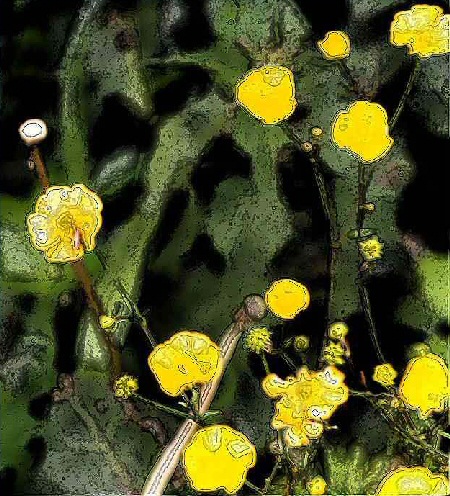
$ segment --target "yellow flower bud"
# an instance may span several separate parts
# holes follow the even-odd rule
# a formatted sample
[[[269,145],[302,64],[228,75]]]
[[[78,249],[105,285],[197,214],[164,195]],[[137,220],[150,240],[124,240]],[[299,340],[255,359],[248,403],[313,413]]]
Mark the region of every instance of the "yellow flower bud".
[[[313,480],[308,481],[307,486],[310,495],[324,495],[327,489],[327,484],[325,480],[321,476],[317,476],[312,479]]]
[[[328,334],[331,339],[340,340],[344,339],[347,335],[349,330],[347,325],[343,322],[333,322],[335,323],[331,324],[328,330]]]
[[[313,136],[317,138],[322,136],[323,134],[323,129],[319,127],[313,127],[311,130],[312,137]]]
[[[248,350],[255,353],[259,354],[264,351],[269,352],[272,347],[271,335],[273,334],[265,327],[257,327],[251,329],[244,335],[243,340],[244,347]]]
[[[391,364],[387,363],[375,366],[373,377],[373,380],[378,383],[386,387],[394,385],[394,381],[398,374]]]
[[[294,342],[293,345],[295,350],[299,352],[303,352],[307,350],[309,348],[310,340],[308,336],[303,335],[299,335],[294,338]]]
[[[137,378],[129,375],[123,375],[115,381],[114,386],[114,393],[116,397],[124,399],[128,398],[138,391],[138,383]]]
[[[101,315],[99,318],[99,324],[102,329],[106,330],[110,330],[116,323],[116,319],[115,319],[112,317],[105,315]]]

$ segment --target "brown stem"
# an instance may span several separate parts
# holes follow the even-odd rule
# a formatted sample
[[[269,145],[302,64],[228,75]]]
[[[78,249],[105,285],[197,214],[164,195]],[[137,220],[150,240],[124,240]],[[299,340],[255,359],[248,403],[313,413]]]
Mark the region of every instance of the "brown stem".
[[[50,183],[45,164],[39,149],[37,146],[33,146],[31,150],[31,159],[35,166],[38,177],[44,191],[48,189],[50,185]]]
[[[203,386],[200,396],[200,403],[199,414],[204,415],[208,410],[219,387],[227,366],[231,360],[242,333],[254,323],[262,319],[266,311],[264,300],[259,296],[254,295],[246,298],[242,307],[235,316],[234,322],[225,332],[219,344],[222,352],[223,367],[221,373],[216,376],[213,381]],[[198,424],[191,418],[182,423],[171,442],[165,448],[148,476],[142,491],[142,496],[162,496],[176,468],[185,449],[199,428]]]

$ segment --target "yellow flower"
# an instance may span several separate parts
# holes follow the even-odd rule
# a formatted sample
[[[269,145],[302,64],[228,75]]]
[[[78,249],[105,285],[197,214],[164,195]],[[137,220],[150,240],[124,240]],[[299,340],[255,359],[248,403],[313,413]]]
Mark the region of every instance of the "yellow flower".
[[[449,393],[449,372],[444,360],[439,356],[431,353],[426,355],[417,357],[409,361],[399,387],[399,392],[401,397],[408,406],[418,410],[422,417],[426,417],[430,415],[434,412],[443,412]]]
[[[123,375],[115,381],[114,386],[114,393],[116,397],[126,399],[128,398],[138,391],[138,382],[136,378],[132,376],[128,375]]]
[[[272,333],[265,327],[251,328],[244,336],[243,340],[244,346],[248,350],[258,354],[264,351],[270,351],[272,347],[272,343],[271,338]]]
[[[295,350],[299,352],[301,352],[306,351],[309,347],[310,343],[310,339],[308,336],[304,335],[299,335],[294,338],[293,345]]]
[[[324,347],[323,355],[324,359],[328,364],[332,364],[341,365],[345,363],[345,359],[344,357],[345,353],[345,349],[343,347],[341,342],[336,343],[330,342]]]
[[[155,347],[149,356],[148,363],[150,368],[155,375],[163,391],[170,396],[177,396],[195,385],[210,382],[222,369],[221,349],[205,335],[194,331],[183,331],[176,334],[167,341]]]
[[[339,111],[333,122],[332,129],[332,138],[336,145],[347,150],[355,155],[364,162],[369,163],[382,159],[389,151],[395,141],[389,136],[388,117],[385,109],[379,104],[366,101],[356,101],[345,110]]]
[[[265,300],[268,307],[275,315],[284,319],[294,319],[298,313],[308,308],[310,301],[310,297],[308,289],[302,284],[290,279],[281,279],[273,283],[265,293]]]
[[[50,262],[73,262],[81,259],[86,251],[92,251],[95,247],[95,239],[102,223],[102,202],[97,195],[82,184],[77,184],[71,187],[67,186],[54,186],[47,189],[44,194],[39,197],[36,203],[35,212],[29,215],[27,219],[27,225],[32,245],[38,250],[43,251],[46,259]]]
[[[99,318],[99,324],[102,329],[106,330],[110,330],[116,323],[116,319],[112,317],[105,315],[101,315]]]
[[[382,385],[386,387],[395,385],[394,384],[395,379],[398,375],[396,371],[390,363],[384,363],[375,367],[373,376],[373,380]]]
[[[373,236],[369,238],[358,243],[360,252],[365,261],[371,261],[376,260],[382,258],[383,253],[383,249],[384,243],[380,242],[378,236]]]
[[[294,76],[291,71],[285,67],[276,65],[264,65],[266,66],[251,70],[244,75],[238,82],[236,86],[235,95],[236,101],[256,118],[267,124],[276,124],[288,118],[294,111],[296,107]]]
[[[450,53],[450,14],[443,15],[443,9],[437,6],[425,5],[414,5],[411,10],[398,12],[394,17],[390,31],[390,42],[396,46],[402,46],[407,45],[409,54],[416,54],[420,57],[429,57],[435,55]]]
[[[327,489],[327,484],[325,480],[321,476],[317,476],[312,479],[313,480],[308,481],[307,486],[310,495],[324,495]]]
[[[317,43],[318,47],[326,59],[333,60],[347,58],[350,54],[350,39],[348,35],[344,32],[340,31],[331,31],[326,33],[324,39]]]
[[[432,496],[445,496],[449,494],[450,490],[448,478],[441,474],[433,474],[428,468],[416,466],[414,467],[402,467],[388,473],[377,488],[376,496],[403,496],[410,495],[417,496],[421,495]]]
[[[347,325],[343,322],[334,322],[334,323],[330,325],[328,330],[328,334],[331,339],[340,340],[344,339],[347,335],[349,330]]]
[[[185,468],[186,474],[193,488],[197,491],[213,491],[222,489],[230,494],[234,494],[244,485],[248,470],[256,464],[256,449],[245,435],[225,425],[213,425],[199,430],[185,449],[182,462]]]
[[[311,439],[318,439],[324,430],[323,421],[330,418],[338,406],[346,402],[348,398],[348,388],[344,383],[345,375],[332,365],[319,372],[311,372],[305,367],[301,367],[297,372],[296,377],[289,377],[284,381],[274,374],[269,374],[263,381],[262,386],[266,394],[271,398],[281,398],[276,404],[276,413],[272,420],[272,427],[278,430],[283,429],[286,443],[291,446],[299,446],[308,445]]]

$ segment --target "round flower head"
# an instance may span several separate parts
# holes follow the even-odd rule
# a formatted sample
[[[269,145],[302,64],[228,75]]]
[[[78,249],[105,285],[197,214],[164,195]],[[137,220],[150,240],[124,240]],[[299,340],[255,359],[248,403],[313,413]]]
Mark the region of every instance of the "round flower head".
[[[327,489],[327,484],[325,480],[321,476],[317,476],[312,479],[313,480],[308,481],[307,486],[310,495],[324,495]]]
[[[214,491],[222,489],[230,494],[234,494],[244,485],[248,470],[256,464],[256,449],[245,435],[225,425],[214,425],[198,430],[185,450],[182,462],[191,485],[196,491]]]
[[[343,322],[334,322],[334,323],[330,325],[328,330],[328,334],[331,339],[340,340],[344,339],[347,335],[349,330],[347,325]]]
[[[265,327],[255,327],[246,332],[243,338],[243,343],[245,348],[250,351],[259,354],[264,351],[269,352],[272,347],[272,343],[271,339],[272,333]]]
[[[99,324],[101,328],[105,330],[109,330],[113,328],[117,322],[115,318],[105,315],[101,315],[99,318]]]
[[[136,378],[132,376],[128,375],[123,375],[115,381],[114,386],[114,393],[116,397],[124,399],[128,398],[138,391],[138,382]]]
[[[237,84],[235,92],[235,96],[237,103],[247,110],[252,115],[266,124],[276,124],[288,118],[294,111],[296,106],[294,77],[291,71],[285,67],[276,65],[264,65],[266,66],[251,70],[242,77]]]
[[[409,55],[416,54],[422,58],[443,54],[450,53],[450,14],[443,14],[443,10],[440,6],[424,5],[415,5],[409,10],[399,12],[395,14],[390,31],[390,42],[396,46],[402,46],[407,45]]]
[[[384,243],[380,242],[378,236],[372,236],[358,243],[359,249],[360,252],[365,261],[372,261],[377,260],[382,258]]]
[[[339,147],[345,149],[355,155],[364,162],[369,163],[382,159],[389,151],[395,141],[389,135],[388,117],[385,109],[379,104],[366,101],[356,101],[345,110],[339,111],[333,122],[332,129],[332,138],[335,144]]]
[[[373,380],[378,383],[386,387],[392,386],[396,383],[394,381],[398,374],[391,364],[387,363],[375,366],[373,377]]]
[[[194,331],[183,331],[176,334],[166,342],[156,346],[149,356],[148,361],[149,367],[155,375],[163,391],[170,396],[177,396],[196,385],[210,382],[222,369],[221,349],[205,335]]]
[[[265,300],[268,307],[273,314],[284,319],[292,319],[299,313],[309,307],[310,297],[308,289],[302,284],[296,281],[289,279],[280,279],[282,280],[274,281],[265,294]]]
[[[294,338],[293,345],[295,350],[301,353],[307,350],[308,350],[310,343],[310,339],[308,336],[304,335],[299,335]]]
[[[322,53],[326,59],[333,60],[341,59],[346,58],[350,55],[350,39],[348,35],[344,32],[340,31],[331,31],[326,33],[324,39],[319,41],[317,44],[319,49]]]
[[[330,342],[324,347],[323,353],[323,357],[325,361],[329,364],[342,365],[345,363],[345,350],[341,342],[336,343]]]
[[[447,477],[441,474],[434,474],[427,468],[419,466],[413,467],[402,467],[388,473],[377,488],[376,496],[421,496],[447,496],[450,492],[450,486]]]
[[[47,189],[38,199],[36,203],[35,212],[29,215],[27,219],[27,226],[32,245],[37,249],[44,252],[45,258],[50,262],[73,262],[81,259],[86,251],[92,251],[95,247],[95,238],[100,229],[102,222],[101,212],[103,207],[100,199],[97,195],[82,184],[77,184],[71,187],[67,186],[54,186]]]
[[[324,430],[323,421],[328,420],[339,406],[348,400],[348,388],[344,383],[345,375],[333,366],[330,366],[319,372],[310,372],[307,367],[301,367],[295,377],[289,377],[285,380],[280,379],[276,374],[270,374],[263,380],[262,387],[266,394],[271,398],[280,398],[276,405],[276,413],[272,420],[272,425],[274,429],[282,430],[286,443],[290,446],[297,447],[310,444],[311,440],[319,438]]]
[[[422,417],[427,417],[434,412],[442,412],[449,395],[449,372],[447,366],[442,358],[437,355],[431,353],[426,355],[417,357],[409,361],[399,387],[399,392],[406,405],[412,408],[417,409]]]

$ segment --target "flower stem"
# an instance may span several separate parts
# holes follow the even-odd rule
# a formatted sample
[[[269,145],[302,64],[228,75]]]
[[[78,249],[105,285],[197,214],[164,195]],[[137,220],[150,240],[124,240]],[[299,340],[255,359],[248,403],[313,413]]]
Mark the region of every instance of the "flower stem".
[[[133,394],[133,397],[160,410],[174,415],[180,417],[185,418],[191,418],[191,415],[187,412],[182,412],[182,411],[149,399],[145,397],[138,394]]]
[[[416,77],[419,71],[420,67],[420,58],[416,56],[410,75],[403,93],[391,119],[389,122],[389,129],[391,133],[397,123],[400,116],[404,108],[406,102],[414,83]]]
[[[447,432],[439,430],[438,433],[440,436],[445,438],[450,439],[450,434],[447,433]]]
[[[50,185],[50,182],[47,171],[41,152],[37,146],[33,146],[31,150],[31,159],[35,166],[38,177],[44,191],[47,190]]]
[[[264,352],[263,352],[260,354],[264,369],[264,370],[267,376],[268,375],[270,374],[270,369],[268,363],[267,358]]]
[[[256,493],[260,495],[262,495],[265,493],[255,485],[250,482],[247,479],[244,484],[251,489]]]

